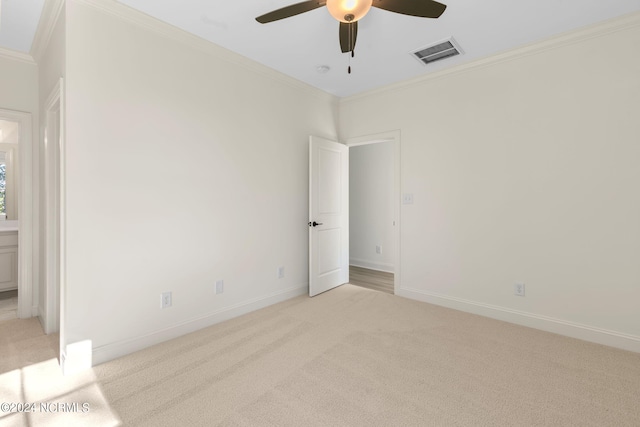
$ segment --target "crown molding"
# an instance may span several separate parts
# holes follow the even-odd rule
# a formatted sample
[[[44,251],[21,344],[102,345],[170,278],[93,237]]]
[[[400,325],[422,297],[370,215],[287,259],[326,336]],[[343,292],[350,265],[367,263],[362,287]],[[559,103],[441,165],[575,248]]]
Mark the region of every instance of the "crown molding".
[[[46,0],[43,9],[30,51],[32,57],[39,63],[43,55],[47,48],[53,33],[56,24],[59,18],[66,0]]]
[[[443,70],[403,81],[347,97],[340,98],[339,103],[344,104],[368,98],[374,96],[449,77],[468,72],[473,70],[491,66],[544,52],[582,42],[587,40],[630,29],[640,27],[640,12],[635,12],[615,18],[567,32],[513,49]]]
[[[209,41],[136,10],[115,0],[72,0],[76,3],[85,5],[101,12],[118,18],[170,40],[178,42],[204,53],[262,75],[271,79],[307,93],[316,97],[333,102],[337,102],[339,98],[332,94],[323,91],[286,75],[257,62]]]
[[[26,53],[13,50],[2,47],[0,47],[0,58],[21,62],[33,65],[36,65],[36,63],[31,55]]]

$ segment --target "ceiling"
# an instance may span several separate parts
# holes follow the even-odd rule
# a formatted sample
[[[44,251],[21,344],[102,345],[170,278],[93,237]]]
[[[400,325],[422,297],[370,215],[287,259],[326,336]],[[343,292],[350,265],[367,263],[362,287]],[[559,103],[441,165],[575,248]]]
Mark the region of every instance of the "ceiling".
[[[640,0],[533,0],[525,1],[503,0],[439,0],[448,6],[443,15],[435,20],[402,15],[374,8],[360,21],[354,59],[341,52],[338,39],[338,24],[324,7],[286,19],[266,24],[256,23],[255,17],[301,0],[255,0],[233,1],[199,0],[118,0],[123,4],[208,40],[322,90],[341,97],[355,94],[471,61],[628,13],[640,11]],[[23,52],[29,52],[44,0],[1,0],[2,4],[2,17],[0,29],[0,46]],[[464,53],[429,65],[423,65],[408,53],[453,36]],[[329,72],[317,72],[320,66],[329,66]],[[352,74],[346,73],[350,61]]]
[[[45,0],[0,0],[1,4],[0,11],[0,47],[25,53],[30,51],[32,43],[39,21]]]

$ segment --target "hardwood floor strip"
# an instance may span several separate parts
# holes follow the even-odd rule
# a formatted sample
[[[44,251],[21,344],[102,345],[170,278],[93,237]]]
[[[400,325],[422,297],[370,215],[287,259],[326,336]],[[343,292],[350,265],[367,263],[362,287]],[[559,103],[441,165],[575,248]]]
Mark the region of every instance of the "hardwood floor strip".
[[[378,291],[394,294],[394,274],[392,273],[378,271],[354,266],[350,266],[350,283],[354,285]]]

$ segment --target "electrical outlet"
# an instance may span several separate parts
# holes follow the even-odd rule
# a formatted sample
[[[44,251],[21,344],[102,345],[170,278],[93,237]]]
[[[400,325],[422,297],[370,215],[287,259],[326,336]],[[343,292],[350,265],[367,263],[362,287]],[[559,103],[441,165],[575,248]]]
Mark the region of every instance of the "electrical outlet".
[[[404,193],[402,197],[402,200],[403,204],[413,204],[413,193]]]
[[[161,304],[160,308],[164,309],[172,306],[172,293],[170,292],[163,292],[161,295]]]
[[[280,279],[284,278],[285,276],[285,270],[284,266],[279,266],[277,270],[277,278]]]
[[[215,286],[216,284],[215,293],[218,294],[222,294],[224,291],[224,281],[222,280],[217,280]]]
[[[514,286],[514,295],[519,296],[525,296],[525,284],[523,283],[515,283]]]
[[[380,245],[376,245],[376,254],[382,254],[382,246]]]

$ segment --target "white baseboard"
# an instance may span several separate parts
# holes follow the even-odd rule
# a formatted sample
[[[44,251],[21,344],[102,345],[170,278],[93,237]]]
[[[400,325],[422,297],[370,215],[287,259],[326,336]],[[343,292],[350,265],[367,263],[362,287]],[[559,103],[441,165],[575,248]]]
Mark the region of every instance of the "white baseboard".
[[[438,294],[426,291],[402,287],[396,295],[437,305],[512,323],[587,341],[640,353],[640,337],[632,335],[604,329],[567,321],[546,316],[529,313],[511,309]]]
[[[350,259],[349,262],[350,265],[357,267],[365,268],[384,272],[393,273],[395,269],[393,264],[387,263],[382,263],[373,261],[369,261],[360,259]]]
[[[301,286],[287,289],[273,294],[243,302],[202,316],[198,318],[189,320],[164,329],[141,336],[93,348],[93,366],[97,365],[151,346],[201,329],[242,315],[307,293],[308,289],[308,284]]]
[[[29,310],[28,305],[25,311],[26,313],[22,316],[24,317],[20,317],[21,311],[21,306],[19,302],[18,309],[17,311],[18,313],[18,318],[28,318],[35,317],[39,316],[40,311],[38,306],[36,305],[31,306]]]
[[[92,365],[92,344],[91,340],[85,340],[65,345],[67,347],[62,351],[60,364],[64,376],[72,375],[91,369]]]
[[[39,321],[44,331],[45,327],[45,315],[44,310],[40,307],[38,307],[37,310],[37,316]]]

